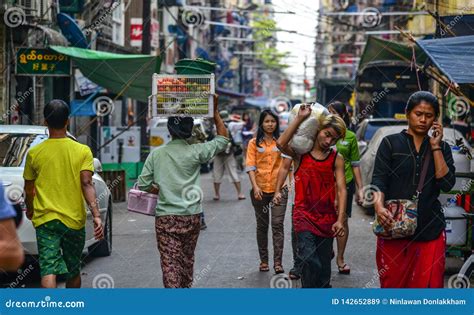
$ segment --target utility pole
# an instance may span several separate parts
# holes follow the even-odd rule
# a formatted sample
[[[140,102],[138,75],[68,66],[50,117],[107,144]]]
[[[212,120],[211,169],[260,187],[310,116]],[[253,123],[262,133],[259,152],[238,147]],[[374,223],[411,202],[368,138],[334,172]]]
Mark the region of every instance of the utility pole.
[[[305,59],[303,63],[304,67],[304,78],[303,85],[304,89],[302,90],[304,90],[303,95],[303,101],[305,104],[306,100],[306,84],[307,78],[306,74],[307,62],[307,57],[305,54]]]
[[[218,54],[218,46],[215,40],[216,36],[216,26],[212,24],[210,26],[210,33],[211,31],[210,38],[210,45],[211,57],[215,60],[217,60]],[[218,11],[212,10],[211,13],[211,21],[217,21],[218,13]],[[220,7],[219,6],[219,0],[211,0],[210,2],[210,6],[214,8]]]
[[[149,140],[147,132],[147,123],[148,103],[138,101],[137,103],[138,123],[139,128],[140,126],[141,152],[141,160],[144,161],[147,155],[149,148]],[[150,28],[151,6],[151,0],[143,0],[143,11],[142,18],[143,22],[142,47],[141,53],[148,56],[151,52],[151,36]],[[150,79],[150,85],[151,83],[151,77]]]
[[[150,26],[151,12],[151,0],[143,0],[143,12],[142,16],[143,20],[143,24],[142,45],[142,54],[150,54],[151,52],[151,30]]]
[[[239,58],[239,70],[238,68],[239,74],[239,88],[238,90],[241,94],[243,91],[243,57],[244,59],[243,55],[240,55]],[[243,41],[236,45],[238,45],[240,51],[244,51],[244,47]],[[242,36],[243,30],[241,29],[238,30],[239,34],[239,38],[240,38],[244,37]]]

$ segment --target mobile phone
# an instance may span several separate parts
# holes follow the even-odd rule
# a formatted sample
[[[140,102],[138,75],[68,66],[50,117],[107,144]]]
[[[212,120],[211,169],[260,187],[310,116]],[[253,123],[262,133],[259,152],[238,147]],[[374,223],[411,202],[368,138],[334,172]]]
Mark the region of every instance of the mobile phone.
[[[437,137],[439,134],[439,132],[437,128],[436,127],[432,127],[433,133],[432,131],[432,136],[435,137]]]

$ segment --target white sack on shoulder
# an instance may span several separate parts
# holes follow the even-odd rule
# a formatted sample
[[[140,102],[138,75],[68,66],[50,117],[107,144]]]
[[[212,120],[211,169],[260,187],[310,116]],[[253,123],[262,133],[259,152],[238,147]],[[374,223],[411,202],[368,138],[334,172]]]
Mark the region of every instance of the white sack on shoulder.
[[[298,154],[301,155],[307,153],[312,149],[316,135],[321,115],[328,115],[329,113],[325,107],[318,103],[311,104],[312,110],[310,116],[305,119],[301,124],[297,130],[290,143],[290,147]],[[301,104],[297,104],[291,111],[289,117],[289,123],[297,116]]]

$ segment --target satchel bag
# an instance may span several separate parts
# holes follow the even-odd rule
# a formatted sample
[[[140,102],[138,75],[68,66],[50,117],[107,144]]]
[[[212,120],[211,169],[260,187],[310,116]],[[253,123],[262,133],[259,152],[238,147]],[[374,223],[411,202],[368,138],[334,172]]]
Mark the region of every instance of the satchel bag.
[[[431,154],[427,149],[424,159],[422,171],[416,192],[412,199],[394,199],[385,201],[384,206],[392,215],[394,221],[390,230],[386,230],[379,222],[376,213],[373,225],[373,231],[376,236],[386,239],[395,239],[408,237],[414,235],[417,226],[418,208],[418,203],[419,197],[423,188],[426,177]]]
[[[135,183],[133,187],[128,194],[128,205],[127,207],[128,211],[135,212],[151,216],[155,216],[155,211],[157,203],[158,195],[138,190],[137,183]]]

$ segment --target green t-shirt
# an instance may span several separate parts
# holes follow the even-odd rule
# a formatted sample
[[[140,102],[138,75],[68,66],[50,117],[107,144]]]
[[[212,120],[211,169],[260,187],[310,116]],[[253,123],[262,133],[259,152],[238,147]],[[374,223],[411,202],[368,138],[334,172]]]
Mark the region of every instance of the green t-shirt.
[[[337,151],[344,158],[345,166],[345,172],[346,184],[352,181],[354,177],[352,166],[359,166],[360,160],[360,156],[359,152],[358,145],[355,133],[347,129],[345,139],[339,140],[336,145]]]
[[[228,138],[221,136],[216,136],[213,140],[208,142],[195,144],[189,144],[184,140],[177,139],[155,149],[150,153],[146,160],[141,174],[138,179],[138,188],[144,191],[148,191],[154,183],[160,188],[158,201],[156,209],[156,216],[175,215],[194,215],[202,212],[201,201],[203,192],[200,187],[200,165],[210,160],[226,148],[229,142]]]

